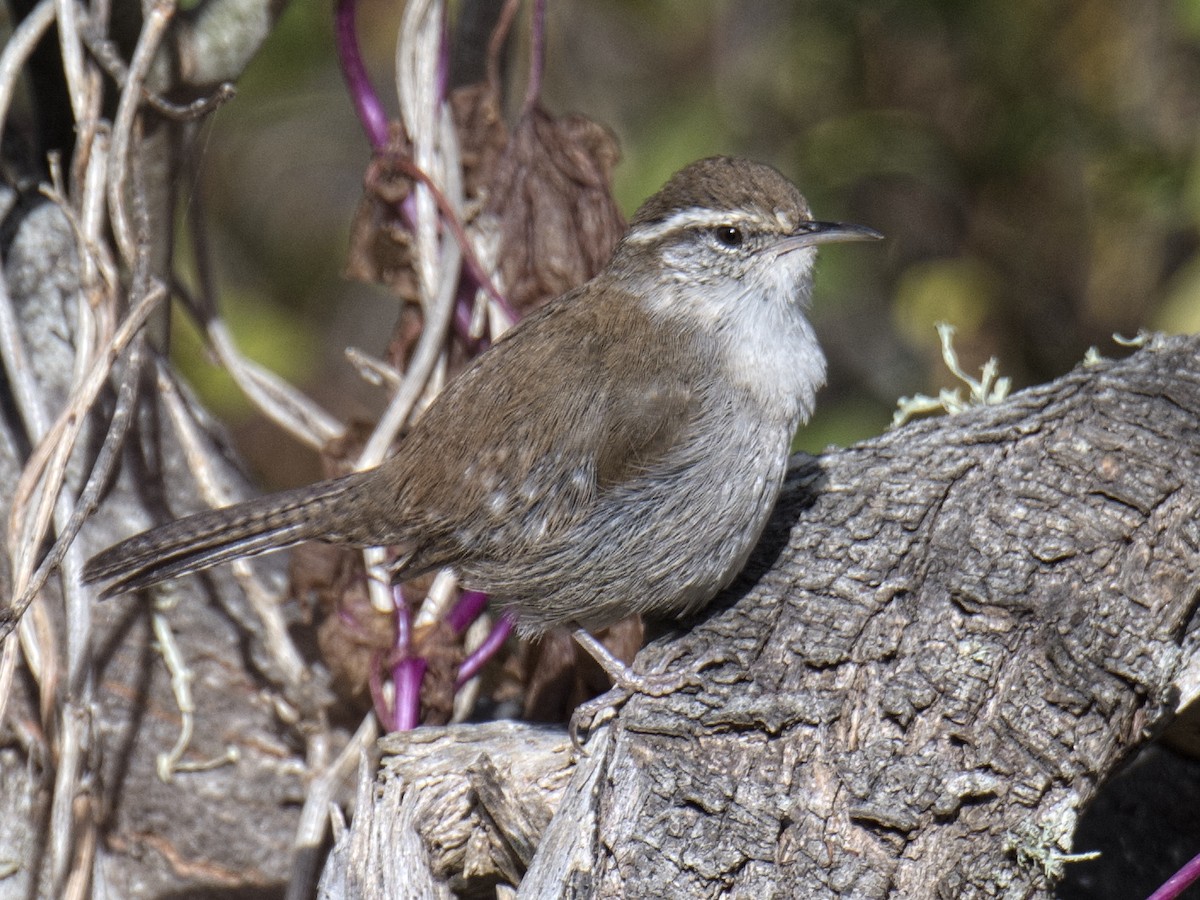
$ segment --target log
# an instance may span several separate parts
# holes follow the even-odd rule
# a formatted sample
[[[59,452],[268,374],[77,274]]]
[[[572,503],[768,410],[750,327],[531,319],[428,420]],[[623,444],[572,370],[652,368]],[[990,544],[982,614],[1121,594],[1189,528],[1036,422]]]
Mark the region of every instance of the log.
[[[665,697],[634,696],[612,720],[594,727],[585,755],[571,760],[561,740],[518,730],[526,744],[514,757],[514,735],[479,732],[470,749],[478,769],[509,776],[508,794],[529,803],[528,823],[557,808],[520,883],[519,897],[1049,897],[1070,863],[1077,823],[1105,780],[1198,692],[1197,610],[1200,588],[1200,339],[1155,337],[1126,360],[1099,360],[996,405],[906,426],[850,448],[796,459],[771,524],[744,575],[696,621],[652,643],[637,659],[640,670],[698,673],[697,683]],[[412,822],[418,780],[436,778],[436,746],[462,745],[461,727],[385,742],[382,768],[363,771],[365,804],[334,852],[324,884],[353,885],[352,897],[403,897],[413,870],[387,865],[393,849],[380,832],[402,815],[422,835],[448,827],[445,821]],[[447,864],[443,846],[423,844],[432,882],[465,890],[471,879]],[[460,777],[461,822],[472,818],[493,842],[497,833]],[[541,768],[544,783],[571,774],[560,799],[517,775],[517,763]],[[507,865],[473,877],[504,884],[520,854],[507,853]],[[446,755],[444,773],[462,768],[462,756]],[[374,849],[347,864],[349,845]]]

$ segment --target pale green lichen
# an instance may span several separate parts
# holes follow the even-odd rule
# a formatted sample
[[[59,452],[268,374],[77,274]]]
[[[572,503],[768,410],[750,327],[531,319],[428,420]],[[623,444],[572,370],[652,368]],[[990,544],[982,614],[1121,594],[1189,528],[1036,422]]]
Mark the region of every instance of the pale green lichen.
[[[936,326],[941,342],[942,358],[950,372],[968,387],[968,396],[964,399],[959,388],[941,390],[936,398],[921,394],[910,397],[901,397],[897,404],[898,408],[892,419],[892,427],[897,427],[916,415],[934,412],[957,413],[971,408],[998,404],[1007,397],[1011,388],[1011,378],[998,376],[998,361],[993,357],[982,367],[980,379],[973,378],[962,369],[952,344],[955,327],[945,323],[940,323]]]
[[[1071,853],[1065,852],[1074,829],[1075,817],[1073,810],[1051,810],[1050,815],[1038,822],[1026,822],[1019,825],[1005,836],[1005,848],[1015,855],[1018,865],[1024,868],[1038,868],[1048,881],[1055,882],[1061,879],[1066,865],[1094,860],[1100,857],[1100,852]],[[1066,813],[1061,818],[1057,812]]]

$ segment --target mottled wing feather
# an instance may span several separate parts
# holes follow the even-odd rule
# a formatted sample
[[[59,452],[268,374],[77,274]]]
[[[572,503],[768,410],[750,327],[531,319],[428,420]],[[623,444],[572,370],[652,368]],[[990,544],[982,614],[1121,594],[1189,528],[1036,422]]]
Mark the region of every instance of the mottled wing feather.
[[[597,448],[595,467],[596,482],[600,491],[616,489],[633,478],[653,470],[670,458],[685,439],[696,412],[696,398],[694,388],[671,378],[659,378],[653,382],[630,384],[621,396],[611,396],[604,427],[603,440]]]
[[[574,304],[569,296],[534,314],[568,323],[568,327],[517,329],[452,384],[410,433],[395,462],[407,459],[426,468],[399,481],[409,486],[407,496],[394,498],[395,507],[419,511],[419,519],[404,530],[414,550],[402,574],[407,576],[469,557],[501,560],[516,554],[522,546],[553,539],[589,515],[602,494],[659,464],[677,446],[696,410],[695,389],[661,364],[665,348],[646,347],[647,335],[656,333],[637,306],[624,298],[625,317],[615,317],[617,330],[637,331],[642,337],[635,355],[625,334],[614,334],[614,316],[604,320],[595,303]],[[455,447],[456,440],[469,440],[472,447]],[[388,510],[380,510],[380,521],[388,521]]]

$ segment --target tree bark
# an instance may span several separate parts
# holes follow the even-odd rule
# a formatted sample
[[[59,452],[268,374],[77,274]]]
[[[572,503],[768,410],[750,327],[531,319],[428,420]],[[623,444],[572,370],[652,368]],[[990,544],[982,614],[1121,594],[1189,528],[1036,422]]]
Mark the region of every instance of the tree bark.
[[[647,649],[638,664],[651,671],[697,672],[697,683],[665,698],[636,697],[591,736],[589,756],[573,759],[563,732],[509,724],[424,730],[384,740],[382,765],[364,765],[354,823],[340,838],[322,884],[325,897],[452,895],[519,881],[523,896],[1044,897],[1063,872],[1079,819],[1102,783],[1200,687],[1197,645],[1200,340],[1163,339],[1125,361],[1096,364],[995,407],[908,427],[844,451],[798,461],[772,525],[745,576],[697,620]],[[83,558],[138,527],[209,504],[198,481],[216,481],[227,498],[247,489],[198,410],[177,392],[167,365],[153,360],[120,471],[62,567],[67,577],[49,581],[0,652],[0,896],[279,896],[287,882],[301,896],[323,848],[300,812],[345,739],[323,671],[289,642],[286,617],[262,591],[247,600],[245,571],[218,570],[164,589],[155,608],[125,600],[94,607],[76,578]],[[0,505],[7,521],[22,466],[106,349],[87,345],[106,315],[119,317],[168,271],[172,193],[185,137],[153,115],[96,128],[117,95],[145,99],[131,77],[105,98],[97,64],[77,46],[85,71],[75,82],[85,152],[70,162],[70,211],[34,195],[3,190],[3,311],[12,308],[0,402]],[[224,0],[176,14],[162,41],[171,62],[143,70],[142,85],[188,98],[241,71],[283,6],[259,0]],[[79,497],[115,399],[110,391],[86,415],[94,428],[67,462],[65,507]],[[126,202],[130,247],[110,247],[119,215],[84,215],[89,202]],[[163,765],[161,755],[189,727],[194,735],[181,765]],[[34,5],[30,21],[76,10],[63,3]],[[19,376],[26,376],[45,423],[25,408]],[[12,601],[13,566],[1,554],[0,589]],[[1186,764],[1153,783],[1187,785]],[[144,25],[169,5],[149,3]]]
[[[203,505],[197,486],[195,441],[204,445],[208,478],[234,497],[249,489],[208,420],[140,336],[121,352],[98,346],[100,335],[148,294],[150,280],[168,281],[173,196],[185,126],[142,107],[142,89],[191,96],[213,92],[213,82],[237,76],[285,5],[257,0],[228,0],[176,15],[171,3],[119,9],[117,30],[160,22],[162,41],[136,80],[115,39],[138,34],[105,35],[106,12],[37,3],[17,31],[42,23],[60,77],[78,62],[71,107],[35,105],[30,112],[43,124],[75,115],[76,156],[58,137],[38,149],[66,151],[64,183],[52,200],[37,193],[49,180],[41,155],[26,170],[5,141],[6,172],[22,189],[0,188],[3,258],[0,270],[0,357],[0,512],[8,530],[0,574],[0,804],[0,898],[198,896],[201,891],[265,892],[286,882],[307,774],[328,761],[310,752],[315,744],[337,742],[323,715],[333,699],[323,678],[269,646],[267,623],[229,571],[183,586],[156,605],[120,602],[93,606],[77,584],[82,559],[136,528]],[[139,404],[133,392],[122,401],[134,420],[126,439],[105,444],[122,464],[103,484],[105,501],[69,549],[27,609],[14,606],[15,557],[61,536],[80,509],[116,400],[116,387],[135,385],[144,366]],[[46,490],[58,499],[48,537],[23,544],[13,533],[34,519],[37,492],[18,501],[18,480],[36,448],[50,446],[68,408],[84,425],[63,466],[65,477]],[[115,377],[94,405],[71,406],[87,393],[87,375],[103,359],[112,364]],[[117,200],[125,203],[126,229],[137,238],[129,257],[114,245]],[[123,126],[111,110],[127,92],[136,115]],[[164,765],[165,753],[188,731],[193,738],[180,759]],[[0,117],[7,139],[16,131],[3,106]],[[164,332],[165,309],[158,310],[156,332]],[[180,431],[191,432],[194,447],[186,449]],[[113,64],[102,76],[97,55]],[[178,64],[200,57],[205,67]],[[16,70],[3,73],[9,90]]]
[[[570,764],[553,742],[536,753],[574,768],[562,800],[525,779],[511,785],[533,809],[558,805],[518,893],[522,897],[1049,897],[1068,864],[1078,820],[1105,779],[1196,693],[1200,542],[1200,338],[1155,338],[1127,360],[1097,362],[994,406],[911,425],[850,448],[796,461],[775,516],[743,578],[694,623],[644,650],[637,665],[646,671],[699,672],[698,683],[664,698],[634,696],[612,721],[595,729],[584,756]],[[325,874],[326,896],[403,897],[412,865],[384,880],[391,848],[379,830],[411,815],[429,778],[432,734],[387,741],[375,792],[340,843]],[[460,809],[496,848],[508,841],[480,794]],[[509,736],[474,746],[477,767],[507,771],[515,753]],[[448,874],[443,844],[424,844],[434,882],[462,884],[462,870]],[[469,780],[458,757],[442,774],[458,773],[459,796]],[[458,744],[464,735],[453,728],[442,739]]]

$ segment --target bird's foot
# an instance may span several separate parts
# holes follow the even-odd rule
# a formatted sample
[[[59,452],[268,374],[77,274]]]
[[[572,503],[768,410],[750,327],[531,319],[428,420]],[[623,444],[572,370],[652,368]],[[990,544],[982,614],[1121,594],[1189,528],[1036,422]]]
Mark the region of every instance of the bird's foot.
[[[587,631],[581,628],[574,632],[575,639],[604,670],[613,682],[614,686],[630,694],[643,694],[656,697],[666,696],[677,691],[683,687],[695,683],[695,673],[662,673],[650,675],[637,673],[629,666],[612,654],[604,644]]]
[[[590,732],[597,716],[610,708],[614,712],[636,693],[657,697],[667,696],[686,686],[697,683],[697,672],[645,674],[637,673],[615,656],[596,638],[581,627],[574,632],[575,639],[609,676],[614,685],[612,690],[581,705],[576,709],[570,721],[568,732],[574,749],[582,751],[579,731]]]
[[[608,692],[579,705],[572,714],[568,727],[568,735],[574,750],[581,755],[589,755],[584,746],[584,740],[590,736],[598,716],[607,710],[614,714],[633,694],[621,687],[615,687]]]

